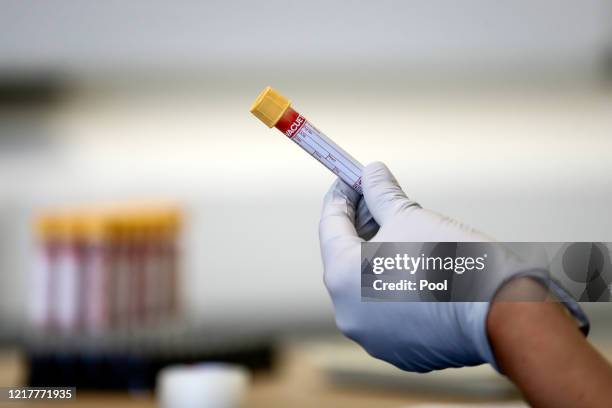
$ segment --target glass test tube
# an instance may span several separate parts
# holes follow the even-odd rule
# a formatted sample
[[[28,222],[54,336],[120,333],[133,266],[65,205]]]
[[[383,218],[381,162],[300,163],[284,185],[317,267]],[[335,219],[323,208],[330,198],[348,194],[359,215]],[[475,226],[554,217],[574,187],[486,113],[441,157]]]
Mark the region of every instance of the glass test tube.
[[[360,194],[362,194],[361,177],[363,165],[321,132],[299,113],[291,108],[289,100],[270,87],[266,87],[258,97],[251,107],[250,111],[270,128],[275,127],[296,143]]]

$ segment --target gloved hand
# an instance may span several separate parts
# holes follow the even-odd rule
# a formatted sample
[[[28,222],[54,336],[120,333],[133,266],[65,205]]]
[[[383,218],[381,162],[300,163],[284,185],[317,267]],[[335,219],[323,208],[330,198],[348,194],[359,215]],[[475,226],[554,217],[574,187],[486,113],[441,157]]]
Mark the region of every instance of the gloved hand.
[[[422,372],[450,367],[469,366],[487,362],[495,365],[495,360],[487,337],[486,324],[489,302],[361,302],[360,244],[367,237],[376,242],[487,242],[493,239],[452,219],[422,208],[407,197],[387,167],[381,163],[372,163],[365,168],[362,174],[363,199],[348,186],[338,179],[325,197],[320,227],[320,241],[325,273],[324,280],[333,301],[337,325],[344,334],[358,343],[372,356],[386,361],[404,370]],[[508,276],[525,272],[517,269],[507,272]],[[368,208],[375,221],[366,220]]]

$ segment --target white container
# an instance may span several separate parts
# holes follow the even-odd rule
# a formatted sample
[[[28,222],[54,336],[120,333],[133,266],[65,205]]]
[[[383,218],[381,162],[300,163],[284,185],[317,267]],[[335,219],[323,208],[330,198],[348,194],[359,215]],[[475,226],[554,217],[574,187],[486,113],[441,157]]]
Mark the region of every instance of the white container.
[[[172,366],[164,369],[159,373],[157,380],[157,395],[159,406],[163,408],[236,408],[241,406],[250,378],[249,372],[244,368],[239,366],[220,363],[204,363],[206,364]]]

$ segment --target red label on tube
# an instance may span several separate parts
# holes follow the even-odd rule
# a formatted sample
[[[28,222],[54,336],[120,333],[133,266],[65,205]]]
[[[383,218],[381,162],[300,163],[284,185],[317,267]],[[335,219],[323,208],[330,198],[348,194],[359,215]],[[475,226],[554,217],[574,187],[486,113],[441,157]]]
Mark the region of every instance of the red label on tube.
[[[286,135],[287,137],[292,138],[296,135],[303,126],[306,121],[306,119],[293,109],[289,107],[275,126],[278,129]]]

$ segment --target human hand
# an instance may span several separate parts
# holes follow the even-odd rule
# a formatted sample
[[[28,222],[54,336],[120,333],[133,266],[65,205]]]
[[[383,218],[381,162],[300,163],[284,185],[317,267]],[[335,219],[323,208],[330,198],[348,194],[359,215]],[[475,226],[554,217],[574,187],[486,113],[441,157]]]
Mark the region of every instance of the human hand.
[[[489,242],[491,238],[455,220],[425,209],[406,196],[394,177],[383,163],[372,163],[362,172],[363,199],[349,187],[337,180],[325,197],[320,227],[320,243],[325,272],[325,283],[333,301],[337,325],[344,334],[358,343],[372,355],[405,370],[422,372],[438,369],[495,362],[487,337],[486,322],[489,306],[489,302],[361,302],[361,269],[360,244],[366,239],[377,242]],[[501,273],[502,279],[493,283],[500,286],[507,277],[529,275],[512,254],[502,250],[501,257],[509,267]],[[368,208],[375,221],[368,222]]]

